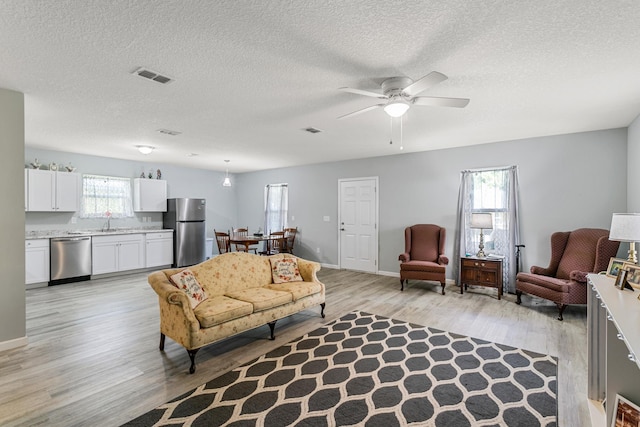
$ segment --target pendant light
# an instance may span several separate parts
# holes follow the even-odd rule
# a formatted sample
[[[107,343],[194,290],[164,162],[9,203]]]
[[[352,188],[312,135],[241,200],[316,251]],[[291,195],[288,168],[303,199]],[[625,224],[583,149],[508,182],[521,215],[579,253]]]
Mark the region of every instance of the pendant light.
[[[226,187],[231,187],[231,182],[229,176],[228,167],[228,163],[231,161],[229,160],[224,160],[227,164],[226,175],[223,182],[223,186]]]

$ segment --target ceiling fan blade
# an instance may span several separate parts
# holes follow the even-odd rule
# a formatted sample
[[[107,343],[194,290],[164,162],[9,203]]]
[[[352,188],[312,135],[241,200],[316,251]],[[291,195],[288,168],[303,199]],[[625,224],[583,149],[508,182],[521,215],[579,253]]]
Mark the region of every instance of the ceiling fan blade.
[[[361,95],[383,99],[385,99],[388,97],[383,94],[369,91],[357,89],[347,87],[343,87],[338,89],[338,90],[342,91],[356,94]]]
[[[339,120],[351,117],[377,108],[382,107],[385,105],[383,104],[377,104],[379,105],[375,105],[364,108],[347,114],[341,116],[337,118]]]
[[[417,97],[412,99],[413,104],[423,106],[434,106],[445,107],[464,108],[470,101],[469,99],[461,98],[435,97]]]
[[[403,90],[404,93],[410,96],[414,96],[431,87],[449,78],[443,74],[436,71],[433,71],[405,88]]]

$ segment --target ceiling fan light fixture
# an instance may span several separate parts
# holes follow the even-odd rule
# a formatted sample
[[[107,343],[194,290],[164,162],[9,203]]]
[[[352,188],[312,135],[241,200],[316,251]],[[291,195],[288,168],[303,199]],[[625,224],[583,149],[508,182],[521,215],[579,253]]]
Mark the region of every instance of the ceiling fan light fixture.
[[[147,155],[153,152],[155,148],[156,147],[145,145],[137,145],[136,147],[141,154]]]
[[[401,99],[396,99],[391,101],[384,107],[384,111],[390,116],[395,118],[403,116],[408,110],[410,106],[405,100]]]

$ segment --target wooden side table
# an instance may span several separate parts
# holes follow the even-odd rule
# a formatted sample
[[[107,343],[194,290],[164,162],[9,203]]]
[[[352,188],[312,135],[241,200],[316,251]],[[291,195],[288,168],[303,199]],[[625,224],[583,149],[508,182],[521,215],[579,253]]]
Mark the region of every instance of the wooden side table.
[[[460,264],[460,293],[464,294],[464,289],[470,285],[484,286],[497,288],[498,292],[498,300],[500,300],[502,295],[503,280],[502,265],[502,259],[496,258],[462,257]]]

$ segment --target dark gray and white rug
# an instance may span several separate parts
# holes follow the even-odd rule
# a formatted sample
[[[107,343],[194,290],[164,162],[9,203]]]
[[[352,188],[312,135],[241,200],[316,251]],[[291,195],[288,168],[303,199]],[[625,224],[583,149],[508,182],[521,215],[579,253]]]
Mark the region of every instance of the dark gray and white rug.
[[[129,422],[127,426],[370,426],[528,426],[557,426],[557,361],[554,357],[362,312],[353,312],[217,378]]]

